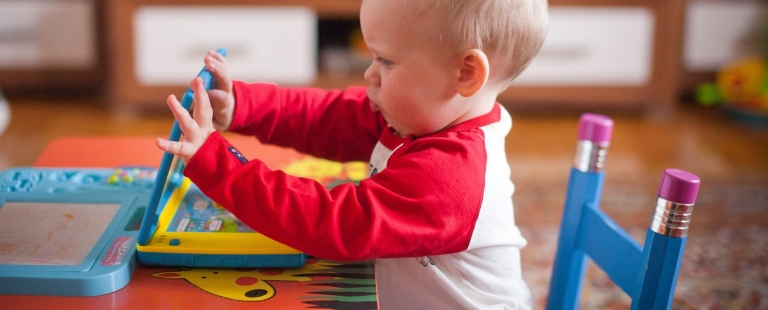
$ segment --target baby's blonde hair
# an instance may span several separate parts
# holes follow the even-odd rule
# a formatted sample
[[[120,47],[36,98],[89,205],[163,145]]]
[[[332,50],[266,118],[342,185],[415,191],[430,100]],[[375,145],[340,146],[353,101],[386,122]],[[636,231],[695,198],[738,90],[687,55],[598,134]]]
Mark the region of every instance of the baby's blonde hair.
[[[522,73],[539,51],[545,39],[548,25],[547,0],[428,0],[439,15],[439,19],[445,22],[442,29],[447,29],[447,35],[461,50],[472,49],[479,49],[488,55],[490,64],[490,78],[510,82]]]

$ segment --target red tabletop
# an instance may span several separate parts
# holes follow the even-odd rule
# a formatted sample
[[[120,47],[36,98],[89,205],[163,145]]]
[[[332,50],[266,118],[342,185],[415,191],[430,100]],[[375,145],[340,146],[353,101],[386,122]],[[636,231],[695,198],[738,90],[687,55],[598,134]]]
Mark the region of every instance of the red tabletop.
[[[139,264],[127,286],[113,293],[91,297],[32,296],[23,295],[0,295],[0,308],[7,309],[228,309],[376,309],[375,288],[373,284],[373,268],[371,263],[341,263],[310,258],[302,268],[240,269],[222,269],[154,267]],[[140,165],[157,167],[163,154],[155,145],[155,137],[69,137],[55,140],[46,147],[35,163],[36,167],[100,167],[109,168],[121,166]],[[260,144],[256,139],[237,136],[227,136],[229,140],[249,159],[257,158],[264,161],[271,169],[279,169],[296,162],[310,163],[319,161],[292,150]],[[258,298],[248,297],[246,293],[255,287],[264,288],[267,294]],[[213,272],[217,275],[216,281],[205,281],[200,279],[213,279]]]
[[[95,168],[99,167],[108,168],[127,165],[143,165],[157,167],[160,162],[163,152],[155,146],[155,137],[144,136],[140,137],[62,137],[53,141],[47,146],[35,162],[36,167],[88,167]],[[261,144],[254,138],[238,136],[227,136],[228,140],[247,158],[257,158],[263,161],[272,169],[278,169],[299,158],[303,155],[290,149]]]

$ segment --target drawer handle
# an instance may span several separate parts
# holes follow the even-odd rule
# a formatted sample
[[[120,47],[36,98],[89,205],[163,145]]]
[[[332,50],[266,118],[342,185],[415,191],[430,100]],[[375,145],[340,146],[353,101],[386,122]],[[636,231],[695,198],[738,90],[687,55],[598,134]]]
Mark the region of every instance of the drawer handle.
[[[201,45],[193,46],[187,49],[186,57],[191,58],[197,59],[207,54],[208,51],[213,50],[222,46],[227,46],[228,51],[226,58],[229,60],[236,59],[244,55],[248,55],[250,52],[248,47],[244,45],[230,44],[212,44],[210,45],[206,44],[205,46]]]
[[[36,37],[36,33],[35,28],[14,28],[10,29],[0,29],[0,42],[5,43],[14,43],[31,42],[35,41]]]
[[[585,45],[580,45],[578,46],[566,46],[546,48],[542,48],[537,57],[539,58],[556,59],[568,60],[579,59],[583,59],[588,57],[590,48]]]

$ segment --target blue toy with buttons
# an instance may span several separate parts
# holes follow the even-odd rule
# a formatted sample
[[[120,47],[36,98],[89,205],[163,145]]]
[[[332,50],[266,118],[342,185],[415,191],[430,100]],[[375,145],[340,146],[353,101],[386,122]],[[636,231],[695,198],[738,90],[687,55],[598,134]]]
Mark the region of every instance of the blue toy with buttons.
[[[0,248],[4,249],[0,254],[0,294],[72,296],[93,296],[107,294],[122,288],[128,283],[136,265],[136,242],[141,221],[150,197],[157,172],[153,167],[129,166],[112,169],[82,168],[37,168],[27,167],[11,168],[0,172]]]
[[[151,190],[157,173],[156,169],[150,167],[131,166],[112,169],[74,169],[70,170],[62,169],[15,168],[4,171],[0,176],[0,192],[33,192],[40,185],[44,186],[44,191],[51,193],[58,193],[103,190],[118,190],[133,189],[141,191]]]

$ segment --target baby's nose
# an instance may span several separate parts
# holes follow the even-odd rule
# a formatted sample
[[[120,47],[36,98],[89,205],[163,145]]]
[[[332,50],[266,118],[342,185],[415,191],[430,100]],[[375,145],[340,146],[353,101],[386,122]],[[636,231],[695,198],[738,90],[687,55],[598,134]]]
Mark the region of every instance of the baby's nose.
[[[375,86],[380,86],[380,77],[376,68],[376,64],[374,61],[367,69],[364,74],[364,78],[370,85]]]

